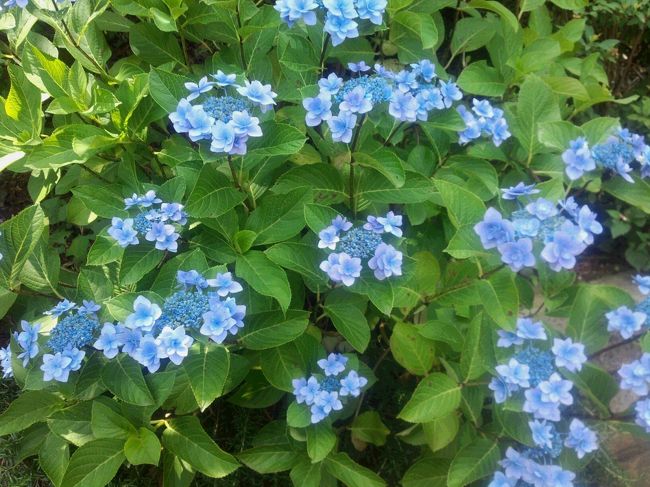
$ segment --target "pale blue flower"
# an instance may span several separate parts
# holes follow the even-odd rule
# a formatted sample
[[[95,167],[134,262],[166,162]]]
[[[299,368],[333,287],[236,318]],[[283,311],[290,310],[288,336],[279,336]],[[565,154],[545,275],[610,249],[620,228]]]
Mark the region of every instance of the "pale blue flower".
[[[650,433],[650,399],[645,399],[637,402],[635,406],[636,416],[635,423],[644,428],[647,433]]]
[[[363,61],[361,61],[357,63],[351,63],[353,62],[348,63],[348,68],[351,72],[355,73],[359,73],[368,71],[372,68]]]
[[[76,304],[72,302],[67,299],[64,299],[58,303],[55,307],[44,313],[44,314],[56,317],[60,316],[66,312],[71,310],[75,308]]]
[[[138,347],[142,338],[142,333],[139,328],[133,329],[126,328],[121,325],[117,325],[116,330],[119,336],[119,340],[123,343],[122,349],[122,353],[125,353],[132,357]]]
[[[357,121],[357,116],[348,112],[343,112],[336,116],[331,117],[327,122],[332,136],[333,141],[338,142],[350,143],[352,139],[353,131]]]
[[[497,342],[497,347],[502,348],[508,348],[514,345],[522,345],[525,341],[516,334],[516,333],[504,330],[497,330],[497,335],[498,333],[499,338]]]
[[[549,401],[543,399],[543,394],[539,387],[535,387],[524,392],[525,397],[525,401],[523,405],[523,411],[529,413],[533,414],[535,418],[556,422],[561,420],[560,408],[560,403]]]
[[[138,198],[138,205],[145,208],[150,207],[155,204],[163,203],[161,199],[157,197],[156,192],[152,190],[149,190],[143,195]]]
[[[516,487],[517,479],[511,479],[507,477],[501,472],[496,472],[491,482],[487,487]]]
[[[148,232],[146,233],[145,238],[148,241],[156,243],[155,247],[160,250],[165,250],[164,246],[170,236],[175,233],[175,228],[173,225],[167,224],[160,222],[153,222]]]
[[[535,258],[532,252],[533,248],[533,244],[531,238],[522,238],[516,241],[499,244],[497,247],[501,255],[501,260],[510,267],[512,271],[517,272],[525,267],[533,267],[535,264]]]
[[[199,81],[198,84],[191,82],[186,82],[184,85],[186,89],[191,93],[185,98],[189,101],[198,98],[202,94],[212,90],[213,84],[209,82],[207,77],[203,76]]]
[[[564,444],[568,447],[574,449],[579,459],[581,459],[588,453],[598,449],[598,443],[596,435],[592,430],[587,427],[579,420],[574,418],[571,422],[569,428],[569,434]]]
[[[44,372],[43,379],[46,382],[53,380],[61,382],[67,382],[69,377],[70,369],[70,365],[72,361],[71,357],[64,356],[60,351],[55,354],[43,354],[43,363],[40,367],[40,370]]]
[[[332,220],[331,225],[332,226],[338,231],[336,232],[346,231],[350,230],[352,228],[353,224],[347,220],[348,219],[340,215],[339,215],[334,219]]]
[[[195,287],[198,289],[205,289],[210,285],[208,280],[205,279],[199,272],[195,270],[191,270],[187,271],[178,270],[176,277],[178,283],[185,287]]]
[[[341,388],[339,392],[340,396],[349,396],[357,397],[361,394],[361,389],[368,383],[367,379],[358,375],[357,371],[351,370],[347,376],[340,380]]]
[[[372,110],[373,106],[371,101],[364,90],[361,86],[358,86],[344,95],[343,100],[340,104],[339,107],[342,112],[347,112],[363,114]]]
[[[203,314],[203,323],[200,329],[200,333],[208,337],[217,343],[223,343],[227,337],[230,329],[236,326],[236,322],[232,317],[229,309],[222,305],[220,306],[215,306],[209,311]]]
[[[325,372],[326,376],[336,376],[343,372],[345,369],[348,358],[341,354],[330,353],[326,359],[321,359],[317,361],[318,366]]]
[[[23,367],[26,367],[30,359],[36,357],[39,351],[38,338],[38,333],[40,330],[40,324],[36,324],[32,325],[25,320],[21,320],[21,331],[15,335],[15,339],[18,344],[22,348],[23,352],[18,355],[18,359],[22,359]],[[58,306],[67,301],[67,300],[61,302]],[[74,307],[74,303],[71,303]]]
[[[13,377],[12,356],[11,348],[8,344],[5,348],[0,348],[0,367],[2,370],[2,378],[5,379]]]
[[[68,367],[70,371],[76,371],[80,369],[81,365],[86,353],[85,351],[82,351],[76,348],[69,348],[60,353],[65,357],[70,358],[71,361]]]
[[[202,105],[194,105],[186,116],[190,127],[187,132],[190,140],[197,141],[209,138],[215,119],[205,112]]]
[[[165,326],[158,337],[159,349],[159,358],[169,358],[171,362],[176,365],[180,365],[189,352],[189,348],[193,345],[194,339],[185,333],[185,328],[182,326],[172,329],[171,327]]]
[[[316,13],[314,11],[318,6],[315,0],[286,0],[286,3],[288,11],[288,18],[290,23],[301,20],[307,25],[315,25],[317,21]]]
[[[342,410],[343,406],[336,391],[320,391],[316,396],[314,400],[314,405],[318,406],[319,410],[328,415],[333,411],[337,411]]]
[[[402,215],[395,215],[393,211],[389,211],[385,217],[377,217],[376,220],[377,224],[381,225],[383,232],[387,233],[391,233],[397,237],[402,237],[403,233],[401,229],[402,221]]]
[[[539,189],[535,189],[535,183],[528,185],[520,181],[517,185],[507,188],[501,188],[502,198],[506,200],[515,200],[523,196],[527,196],[541,192]]]
[[[644,353],[640,359],[627,364],[623,364],[618,372],[619,376],[622,378],[620,386],[622,390],[630,390],[639,396],[645,396],[649,393],[650,375],[650,354]]]
[[[475,98],[472,101],[472,106],[473,104],[472,110],[477,116],[486,118],[490,118],[494,117],[494,110],[492,106],[488,100],[479,100]]]
[[[187,214],[184,210],[184,205],[177,203],[162,203],[160,206],[160,212],[162,221],[170,221],[175,222],[181,225],[185,225],[187,222]]]
[[[407,93],[417,89],[419,87],[419,83],[417,80],[417,73],[412,71],[405,70],[401,70],[394,76],[394,80],[399,90],[404,93]]]
[[[533,420],[528,422],[531,432],[532,438],[534,443],[539,446],[548,448],[552,448],[553,434],[553,425],[548,423],[544,421]]]
[[[543,381],[537,386],[541,392],[541,397],[543,401],[562,404],[565,405],[569,405],[573,404],[573,397],[570,392],[573,387],[573,383],[571,381],[563,379],[559,374],[553,373],[547,381]]]
[[[463,96],[462,93],[456,84],[450,81],[448,82],[440,81],[440,90],[443,97],[443,101],[446,108],[450,108],[454,101],[458,101],[462,99]]]
[[[563,231],[559,231],[554,233],[552,240],[546,244],[540,255],[548,263],[552,270],[559,271],[562,269],[572,269],[575,265],[577,256],[585,250],[586,246],[574,236]]]
[[[509,127],[505,118],[501,117],[494,121],[490,126],[490,130],[492,137],[494,146],[498,147],[506,140],[512,135],[509,131]]]
[[[318,85],[319,85],[321,94],[331,95],[335,95],[340,90],[343,85],[343,79],[338,77],[335,73],[330,73],[327,78],[323,78],[319,80]]]
[[[491,249],[496,247],[500,244],[512,241],[514,234],[514,230],[512,224],[509,220],[503,219],[499,211],[491,207],[486,212],[482,221],[478,223],[474,226],[475,233],[480,237],[482,245],[486,249]]]
[[[333,15],[328,13],[326,17],[326,21],[324,26],[324,30],[331,35],[332,42],[333,46],[337,46],[344,42],[346,38],[355,38],[359,36],[358,28],[358,24],[354,21],[348,18],[341,16]]]
[[[529,469],[530,460],[509,446],[506,451],[505,458],[498,463],[505,469],[506,477],[513,479],[519,479],[526,475]]]
[[[623,338],[626,339],[630,338],[635,333],[641,330],[648,316],[644,312],[630,310],[627,306],[622,306],[617,309],[607,313],[605,315],[608,320],[608,324],[607,328],[609,332],[618,331]]]
[[[151,331],[157,319],[161,316],[162,312],[161,308],[156,304],[152,302],[144,296],[139,296],[134,300],[133,307],[134,312],[127,317],[124,323],[127,328],[134,329],[140,329],[145,332]]]
[[[381,234],[384,232],[384,225],[379,222],[376,216],[369,215],[367,218],[367,223],[364,224],[363,228],[366,230]]]
[[[263,134],[259,124],[259,118],[250,116],[247,111],[233,111],[231,120],[229,123],[233,128],[236,135],[244,135],[248,137],[261,137]]]
[[[233,127],[230,123],[226,124],[218,119],[211,128],[212,140],[210,150],[217,153],[222,152],[229,153],[232,149],[235,142],[235,131]]]
[[[236,85],[236,74],[225,74],[222,70],[218,70],[216,74],[210,75],[215,79],[215,83],[220,87],[232,86]]]
[[[332,225],[319,232],[319,237],[318,248],[335,250],[337,244],[340,240],[337,228]]]
[[[82,305],[78,309],[78,314],[83,315],[81,316],[88,315],[93,315],[102,308],[100,305],[91,300],[83,300]]]
[[[218,291],[216,291],[219,296],[224,297],[230,294],[234,294],[242,291],[243,289],[240,283],[234,280],[230,271],[225,273],[218,273],[214,279],[210,279],[206,282],[212,287],[216,287]]]
[[[572,217],[574,217],[577,215],[579,207],[574,197],[571,196],[563,200],[558,201],[558,205],[567,213]]]
[[[372,23],[376,25],[381,25],[383,21],[383,15],[387,6],[387,0],[356,0],[356,6],[360,19],[368,19]]]
[[[402,262],[403,256],[401,252],[396,250],[392,245],[381,243],[376,249],[373,257],[368,262],[368,267],[374,271],[374,276],[379,280],[383,280],[386,278],[393,276],[402,276]]]
[[[482,132],[481,127],[478,122],[473,113],[469,112],[463,105],[457,106],[457,112],[459,113],[465,124],[465,128],[459,134],[459,144],[464,145],[475,139],[479,138]]]
[[[521,364],[515,359],[511,358],[507,364],[498,365],[495,369],[500,376],[507,384],[519,387],[526,388],[530,387],[529,379],[530,379],[529,367],[527,365]]]
[[[511,393],[515,391],[516,387],[512,385],[509,385],[506,381],[499,377],[493,377],[487,387],[494,392],[494,399],[497,404],[500,404],[504,402],[510,397]]]
[[[547,336],[542,323],[540,322],[535,322],[529,318],[518,318],[517,323],[516,335],[521,338],[527,340],[547,340]]]
[[[112,323],[105,323],[101,330],[100,336],[93,345],[94,348],[103,352],[104,356],[110,359],[114,358],[119,353],[119,347],[123,346],[122,337],[117,328]]]
[[[315,397],[320,391],[320,386],[317,379],[312,376],[307,380],[303,378],[292,380],[292,384],[297,403],[300,404],[304,403],[308,405],[313,404]]]
[[[156,372],[160,367],[160,358],[161,353],[160,342],[151,335],[148,334],[143,336],[137,349],[133,352],[132,357],[139,363],[147,368],[150,373]]]
[[[238,93],[253,102],[258,104],[263,107],[277,104],[273,99],[278,95],[272,91],[271,84],[264,85],[255,79],[252,83],[245,79],[245,85],[237,88]]]
[[[650,276],[635,275],[633,278],[634,283],[637,284],[639,291],[644,295],[650,294]]]
[[[323,6],[328,10],[328,14],[330,15],[352,19],[356,18],[358,15],[354,7],[354,0],[323,0]]]
[[[594,240],[593,235],[597,235],[602,233],[603,229],[602,225],[597,220],[597,214],[591,211],[587,205],[583,205],[580,209],[577,215],[577,223],[579,227],[582,241],[589,245],[593,243]]]
[[[566,165],[566,173],[571,180],[578,180],[584,173],[595,169],[596,165],[591,153],[588,143],[584,137],[580,137],[571,141],[568,149],[562,153],[562,159]]]
[[[434,64],[429,60],[425,59],[417,63],[411,65],[418,74],[427,82],[431,82],[436,76],[436,68]]]
[[[242,155],[246,154],[247,150],[247,145],[248,135],[236,135],[232,147],[228,154],[235,155]]]
[[[563,470],[561,467],[554,465],[547,466],[546,485],[550,487],[574,487],[573,479],[577,476],[572,472],[567,470]]]
[[[173,124],[175,132],[182,133],[186,133],[191,129],[191,125],[187,119],[187,117],[191,110],[192,106],[187,99],[182,98],[179,102],[175,112],[170,113],[169,118]]]
[[[529,218],[517,218],[512,221],[514,232],[517,237],[536,237],[539,233],[541,222],[537,218],[531,217]]]
[[[328,415],[323,406],[313,403],[310,408],[311,416],[310,420],[312,424],[316,424],[325,419]]]
[[[317,97],[311,98],[305,98],[303,101],[303,106],[307,111],[305,118],[305,122],[307,126],[312,127],[320,125],[324,120],[328,120],[332,117],[331,106],[332,108],[331,96],[326,93],[320,93]]]
[[[394,92],[389,105],[389,114],[397,120],[404,122],[414,122],[417,120],[418,102],[412,94],[399,92]]]
[[[221,305],[226,308],[229,312],[232,320],[234,320],[234,325],[229,329],[229,333],[233,334],[233,335],[237,333],[238,329],[244,327],[243,318],[245,317],[246,309],[246,305],[237,305],[237,304],[234,298],[228,298],[220,303]],[[212,299],[210,301],[212,304]]]
[[[555,216],[559,213],[556,205],[550,201],[544,198],[539,198],[533,202],[526,205],[526,210],[532,215],[543,221],[544,220]]]
[[[572,372],[578,372],[582,369],[582,365],[588,360],[584,352],[585,348],[583,344],[579,343],[574,343],[570,337],[563,340],[555,338],[553,342],[552,351],[555,356],[555,363],[557,367],[563,367]]]

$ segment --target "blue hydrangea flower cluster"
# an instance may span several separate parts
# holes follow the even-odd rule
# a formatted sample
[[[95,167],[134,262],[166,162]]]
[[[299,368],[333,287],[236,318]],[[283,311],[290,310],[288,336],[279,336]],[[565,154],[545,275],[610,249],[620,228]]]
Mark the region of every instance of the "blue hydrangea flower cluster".
[[[650,375],[650,353],[643,353],[639,359],[622,365],[618,372],[621,379],[620,384],[621,389],[631,391],[641,399],[635,403],[636,423],[650,433]],[[625,339],[630,338],[643,329],[647,329],[647,311],[650,311],[650,297],[646,297],[633,311],[626,307],[622,307],[606,314],[609,331],[617,331]],[[641,293],[646,296],[650,293],[650,276],[636,275],[633,279]]]
[[[398,238],[402,237],[402,216],[390,211],[383,217],[367,216],[367,222],[361,227],[356,227],[344,217],[338,216],[332,221],[330,226],[319,232],[318,248],[332,250],[340,250],[340,252],[331,252],[326,260],[320,263],[320,269],[327,273],[330,279],[336,283],[341,283],[346,286],[352,286],[357,278],[361,276],[362,268],[362,262],[366,261],[368,268],[372,270],[376,279],[381,280],[394,276],[402,276],[402,266],[403,254],[391,245],[384,242],[382,236],[388,234]]]
[[[508,124],[504,116],[503,110],[493,107],[488,100],[479,100],[475,98],[472,101],[472,107],[470,112],[464,105],[457,106],[457,111],[461,116],[465,124],[465,128],[459,133],[459,143],[463,145],[481,137],[491,137],[494,145],[498,147],[507,139],[511,136]]]
[[[230,295],[243,291],[242,287],[229,272],[218,274],[214,279],[207,279],[195,270],[177,272],[179,290],[167,298],[161,307],[142,294],[133,301],[133,312],[128,315],[123,322],[100,324],[97,314],[101,307],[92,301],[84,301],[81,307],[65,299],[45,313],[58,319],[46,343],[46,350],[41,367],[45,381],[67,382],[70,373],[80,369],[87,350],[100,350],[107,359],[113,359],[120,353],[127,354],[154,374],[160,367],[162,360],[167,359],[177,365],[181,364],[195,340],[197,334],[205,336],[217,343],[223,343],[229,335],[235,335],[244,325],[246,307],[238,304]],[[24,367],[40,352],[38,342],[40,325],[22,321],[22,332],[16,332],[14,338],[20,352],[18,358],[23,360]],[[0,350],[0,365],[5,378],[13,375],[11,360],[12,350],[8,347]]]
[[[307,126],[314,127],[327,122],[332,138],[336,142],[350,143],[358,121],[377,106],[388,104],[388,112],[396,121],[405,122],[427,121],[430,111],[448,109],[463,96],[457,85],[450,81],[437,80],[434,64],[427,60],[423,60],[397,73],[389,70],[378,64],[374,64],[374,73],[368,74],[373,69],[364,62],[347,64],[353,75],[347,81],[333,73],[319,81],[320,92],[316,97],[303,99],[303,105],[307,112],[305,119]]]
[[[350,397],[358,397],[361,393],[361,389],[368,384],[367,379],[361,376],[354,370],[346,370],[348,358],[342,354],[330,353],[326,359],[320,359],[317,363],[322,372],[309,377],[297,378],[292,381],[293,391],[298,404],[304,404],[310,408],[311,416],[311,424],[317,424],[335,412],[343,409],[344,402]]]
[[[387,4],[387,0],[277,0],[274,7],[280,14],[281,19],[291,28],[297,21],[301,21],[306,25],[316,25],[319,16],[324,17],[324,29],[331,37],[333,46],[341,44],[345,39],[358,37],[359,21],[366,20],[375,25],[382,25],[383,17]]]
[[[566,166],[565,171],[570,180],[576,180],[586,173],[594,170],[598,167],[616,173],[631,183],[635,182],[630,174],[635,166],[639,168],[641,178],[650,177],[650,146],[646,144],[643,136],[631,132],[627,129],[620,128],[605,141],[590,148],[587,141],[583,136],[571,141],[568,149],[563,152],[562,159]]]
[[[156,196],[155,191],[151,190],[142,195],[135,194],[131,197],[124,199],[125,209],[134,212],[133,218],[123,218],[114,217],[108,230],[108,234],[122,247],[127,247],[131,245],[138,245],[140,241],[139,236],[154,244],[156,249],[174,252],[178,249],[179,232],[187,222],[187,215],[182,204],[178,203],[166,203]]]
[[[522,410],[531,415],[529,426],[534,447],[524,449],[520,452],[513,448],[508,448],[505,459],[499,463],[505,470],[495,474],[491,487],[520,485],[519,481],[538,487],[572,487],[575,474],[555,464],[564,447],[574,450],[579,459],[586,455],[599,447],[596,434],[578,419],[573,419],[568,426],[562,422],[562,409],[573,404],[572,382],[563,378],[560,371],[579,372],[587,359],[584,345],[569,338],[563,339],[555,338],[549,350],[548,337],[542,323],[528,318],[519,318],[515,332],[499,330],[497,346],[501,348],[514,348],[512,355],[503,363],[496,367],[496,375],[487,386],[493,391],[496,404],[503,403],[515,394],[523,398]]]
[[[226,74],[220,70],[211,76],[214,81],[209,81],[207,77],[201,78],[198,83],[185,83],[189,95],[180,100],[175,112],[170,113],[169,117],[177,133],[187,133],[191,141],[209,140],[211,152],[233,155],[244,155],[247,151],[247,142],[250,137],[259,137],[263,135],[258,118],[251,114],[256,107],[262,114],[276,104],[274,98],[278,95],[271,90],[271,85],[265,85],[256,80],[250,82],[245,79],[243,85],[238,84],[236,74]],[[220,92],[213,96],[212,91],[215,87]]]
[[[586,205],[579,207],[572,196],[556,204],[544,198],[531,199],[530,196],[539,192],[534,186],[520,183],[512,188],[502,189],[502,199],[516,201],[518,209],[512,212],[509,219],[503,218],[502,214],[494,208],[488,208],[482,221],[474,226],[474,231],[480,238],[482,245],[486,250],[496,248],[501,255],[501,260],[515,272],[527,267],[533,267],[536,262],[536,253],[555,271],[574,268],[577,258],[594,240],[594,236],[602,233],[603,228],[597,220],[597,215]]]

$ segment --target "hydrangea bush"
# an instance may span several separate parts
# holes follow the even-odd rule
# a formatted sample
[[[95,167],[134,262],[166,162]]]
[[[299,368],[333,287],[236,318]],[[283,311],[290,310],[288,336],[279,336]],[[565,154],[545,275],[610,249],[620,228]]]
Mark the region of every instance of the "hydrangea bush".
[[[31,204],[0,224],[0,375],[20,389],[19,397],[0,415],[0,434],[20,437],[22,459],[33,457],[55,487],[102,487],[135,470],[157,485],[183,487],[225,477],[233,485],[351,486],[579,486],[617,429],[644,434],[650,422],[648,345],[645,335],[650,308],[616,287],[578,282],[574,270],[596,245],[612,237],[602,221],[613,196],[650,214],[647,144],[592,106],[613,101],[598,53],[582,57],[586,21],[581,2],[518,2],[515,11],[493,1],[330,0],[226,1],[5,1],[0,16],[5,83],[0,111],[0,171],[18,173]],[[641,342],[645,352],[613,377],[592,360],[608,349],[610,331]],[[621,387],[639,395],[633,416],[612,413],[609,402]],[[566,320],[562,332],[542,324],[545,315]],[[649,292],[650,279],[639,276],[640,291]]]

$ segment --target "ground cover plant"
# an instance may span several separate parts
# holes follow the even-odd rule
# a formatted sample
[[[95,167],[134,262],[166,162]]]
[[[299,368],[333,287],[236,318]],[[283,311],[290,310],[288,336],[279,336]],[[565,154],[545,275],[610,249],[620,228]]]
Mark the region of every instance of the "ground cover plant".
[[[504,2],[427,0],[117,0],[5,1],[0,17],[4,89],[0,119],[0,170],[22,182],[25,199],[0,225],[0,315],[4,316],[0,358],[3,383],[14,398],[0,416],[0,436],[7,438],[8,482],[15,482],[21,460],[37,468],[32,481],[58,486],[155,485],[439,486],[580,486],[615,431],[647,435],[649,402],[640,398],[633,414],[613,414],[610,405],[620,382],[592,360],[609,347],[609,331],[618,331],[625,342],[643,339],[649,311],[620,288],[577,281],[575,266],[614,233],[602,224],[613,200],[650,213],[650,147],[616,118],[599,115],[610,104],[630,102],[611,95],[602,54],[584,50],[590,16],[582,0]],[[648,363],[646,355],[620,369],[621,388],[647,396]],[[566,319],[562,331],[544,323],[549,317]],[[641,292],[649,290],[648,277],[638,276]]]

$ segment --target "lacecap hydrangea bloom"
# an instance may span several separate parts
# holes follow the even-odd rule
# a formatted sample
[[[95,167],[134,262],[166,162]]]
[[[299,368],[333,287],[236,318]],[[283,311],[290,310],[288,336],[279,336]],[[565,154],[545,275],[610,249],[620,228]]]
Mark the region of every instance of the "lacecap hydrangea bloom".
[[[124,218],[114,217],[108,230],[108,234],[122,247],[127,247],[131,245],[137,245],[143,240],[154,245],[156,249],[174,252],[178,249],[179,232],[187,222],[187,215],[182,204],[174,202],[170,203],[164,202],[151,190],[142,195],[134,194],[130,197],[124,199],[125,209],[132,213],[134,217]]]
[[[507,139],[511,136],[508,124],[504,116],[503,110],[492,106],[488,100],[480,100],[473,98],[471,110],[469,110],[463,105],[458,105],[457,110],[465,124],[465,128],[459,134],[459,144],[464,145],[481,137],[491,137],[494,145],[498,147]]]
[[[338,411],[342,410],[344,405],[348,398],[358,397],[363,389],[368,383],[367,379],[359,375],[357,371],[348,369],[348,357],[342,354],[330,353],[327,358],[318,360],[317,364],[322,371],[309,377],[297,378],[292,381],[293,391],[297,404],[304,404],[310,408],[312,425],[318,423]]]
[[[98,350],[108,359],[113,359],[120,354],[127,354],[152,373],[157,372],[165,359],[179,366],[198,337],[203,336],[217,343],[222,343],[231,335],[236,335],[243,325],[247,307],[238,304],[231,295],[244,290],[229,272],[217,274],[215,278],[207,279],[195,270],[177,272],[178,290],[166,299],[161,306],[143,295],[136,297],[132,306],[133,311],[121,322],[110,322],[100,323],[98,316],[101,307],[92,301],[84,301],[80,307],[66,299],[45,313],[58,319],[44,346],[41,369],[45,381],[67,382],[70,373],[80,369],[87,352]],[[39,354],[39,325],[22,322],[22,331],[15,333],[14,340],[18,347],[18,358],[23,360],[24,367]],[[8,347],[0,351],[0,365],[5,378],[12,375],[11,358],[13,351]]]
[[[329,35],[334,46],[341,44],[345,39],[359,37],[358,29],[360,22],[365,22],[380,26],[383,22],[383,17],[387,4],[387,0],[277,0],[274,7],[280,14],[281,19],[291,28],[296,22],[301,21],[306,25],[315,25],[319,20],[324,23],[324,29]]]
[[[351,143],[356,126],[370,111],[388,108],[389,115],[399,122],[407,122],[426,121],[431,111],[448,109],[464,95],[453,81],[446,82],[437,79],[434,64],[427,60],[423,60],[397,73],[389,70],[378,64],[372,68],[363,62],[347,64],[352,76],[345,80],[332,73],[318,81],[319,95],[303,99],[303,106],[307,112],[305,118],[307,126],[314,127],[326,122],[333,140],[337,142]]]
[[[579,372],[587,359],[584,345],[567,338],[554,338],[551,345],[542,323],[534,321],[530,318],[519,318],[515,332],[499,330],[498,348],[512,349],[510,356],[496,368],[496,375],[487,386],[493,391],[495,403],[500,404],[515,396],[519,401],[523,400],[522,411],[530,414],[529,429],[535,447],[527,447],[519,451],[513,448],[508,448],[505,459],[500,462],[504,470],[495,474],[490,486],[515,486],[520,481],[538,487],[573,486],[574,473],[555,465],[565,447],[573,450],[579,459],[598,448],[598,441],[595,433],[581,421],[575,418],[568,422],[562,415],[574,401],[572,393],[573,383],[562,376],[563,371]]]
[[[603,228],[597,220],[597,216],[587,205],[579,206],[572,197],[555,203],[542,197],[530,198],[539,191],[532,186],[520,183],[516,186],[502,190],[502,199],[516,201],[518,209],[511,212],[510,219],[506,218],[495,208],[488,208],[482,221],[474,226],[475,233],[479,236],[482,246],[487,250],[496,248],[501,255],[501,260],[516,272],[526,267],[534,267],[539,256],[553,270],[572,269],[576,263],[576,259],[594,240],[594,236],[602,233]]]
[[[390,235],[398,238],[402,236],[402,215],[397,215],[390,211],[383,217],[367,216],[367,222],[361,227],[356,227],[344,217],[340,216],[331,221],[331,225],[319,232],[319,248],[331,251],[327,259],[320,264],[320,269],[327,273],[330,279],[336,283],[341,283],[346,286],[352,286],[357,278],[361,276],[364,261],[375,277],[380,281],[390,277],[402,275],[402,266],[403,254],[392,245],[384,242],[383,237]]]
[[[565,171],[570,180],[577,180],[585,174],[599,168],[619,175],[630,183],[634,182],[631,174],[634,169],[638,167],[640,178],[650,177],[650,146],[646,144],[643,136],[631,132],[627,129],[619,128],[616,132],[608,137],[606,141],[590,147],[585,137],[579,137],[571,141],[568,148],[562,154],[562,159],[566,166]]]
[[[176,110],[168,115],[177,133],[186,133],[193,142],[204,140],[210,141],[210,151],[217,153],[224,153],[230,155],[244,155],[247,151],[247,142],[250,137],[259,137],[263,135],[259,119],[253,114],[266,112],[276,104],[274,98],[278,95],[272,91],[271,86],[256,80],[251,82],[245,80],[239,85],[236,74],[227,74],[219,70],[216,74],[211,75],[212,81],[205,77],[201,78],[198,83],[186,83],[185,86],[190,94],[180,100]]]

